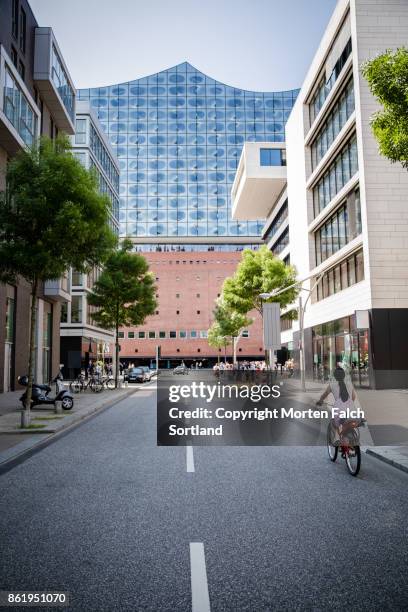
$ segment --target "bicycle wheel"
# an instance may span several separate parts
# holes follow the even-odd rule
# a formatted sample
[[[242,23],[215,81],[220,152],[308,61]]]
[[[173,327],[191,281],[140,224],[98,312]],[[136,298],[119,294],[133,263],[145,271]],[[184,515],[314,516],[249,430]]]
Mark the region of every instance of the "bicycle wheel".
[[[75,380],[71,382],[69,386],[71,392],[75,394],[76,394],[82,391],[83,387],[83,385],[82,381],[78,380]]]
[[[111,390],[115,389],[115,380],[113,378],[109,378],[105,381],[105,385],[107,389]]]
[[[338,454],[338,446],[334,445],[332,442],[332,427],[331,423],[329,423],[327,431],[327,450],[329,458],[332,462],[335,462],[337,458]]]
[[[91,391],[94,391],[92,392],[97,393],[102,392],[103,388],[103,384],[99,381],[95,380],[96,381],[91,381],[89,384]]]
[[[347,468],[349,472],[352,476],[357,476],[360,470],[361,462],[361,455],[360,446],[355,446],[353,447],[349,447],[348,451],[346,452],[345,457]]]

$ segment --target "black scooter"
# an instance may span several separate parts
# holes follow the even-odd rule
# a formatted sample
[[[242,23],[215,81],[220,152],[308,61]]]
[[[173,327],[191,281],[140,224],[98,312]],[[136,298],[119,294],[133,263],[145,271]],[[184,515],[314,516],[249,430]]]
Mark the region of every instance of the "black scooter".
[[[55,405],[55,401],[61,401],[62,407],[65,410],[72,410],[74,402],[72,394],[66,389],[62,383],[63,378],[61,372],[60,372],[52,381],[56,386],[55,397],[50,397],[51,388],[49,385],[33,383],[32,392],[31,407],[45,404],[48,405]],[[28,386],[28,376],[20,376],[18,379],[19,384],[23,386]],[[26,392],[19,398],[25,408]]]

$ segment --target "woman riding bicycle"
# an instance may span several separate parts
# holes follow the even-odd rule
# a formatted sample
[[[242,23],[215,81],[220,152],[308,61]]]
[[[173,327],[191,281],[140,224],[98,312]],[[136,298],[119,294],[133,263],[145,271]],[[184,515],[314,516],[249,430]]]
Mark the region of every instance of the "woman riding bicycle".
[[[339,365],[333,372],[334,380],[330,382],[318,401],[316,405],[321,406],[325,398],[331,394],[335,397],[334,407],[338,410],[336,412],[354,408],[354,403],[356,396],[354,389],[351,383],[345,383],[345,371]],[[340,418],[337,414],[333,419],[335,427],[335,442],[339,442],[342,433],[343,423],[348,419]]]

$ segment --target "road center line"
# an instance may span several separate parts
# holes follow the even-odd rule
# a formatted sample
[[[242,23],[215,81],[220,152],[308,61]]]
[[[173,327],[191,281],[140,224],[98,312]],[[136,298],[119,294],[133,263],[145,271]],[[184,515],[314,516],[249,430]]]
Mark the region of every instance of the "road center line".
[[[192,602],[192,612],[210,612],[210,605],[205,558],[204,544],[200,542],[190,542],[190,558],[191,580]]]
[[[187,445],[186,448],[186,464],[187,472],[195,472],[193,448],[191,445]]]

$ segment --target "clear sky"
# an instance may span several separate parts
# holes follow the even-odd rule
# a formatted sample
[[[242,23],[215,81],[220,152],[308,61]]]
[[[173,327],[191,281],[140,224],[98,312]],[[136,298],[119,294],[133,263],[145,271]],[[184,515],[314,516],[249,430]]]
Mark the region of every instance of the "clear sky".
[[[187,61],[206,74],[224,83],[246,89],[265,91],[283,90],[300,87],[337,0],[29,0],[39,24],[53,28],[73,80],[77,88],[107,85],[139,78]]]

